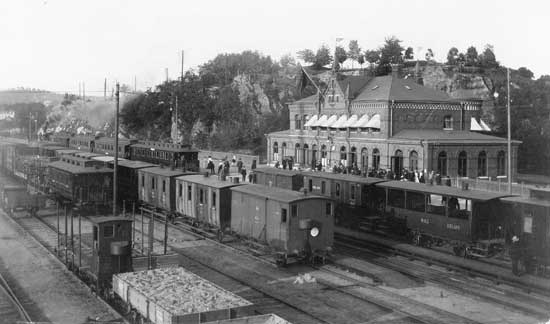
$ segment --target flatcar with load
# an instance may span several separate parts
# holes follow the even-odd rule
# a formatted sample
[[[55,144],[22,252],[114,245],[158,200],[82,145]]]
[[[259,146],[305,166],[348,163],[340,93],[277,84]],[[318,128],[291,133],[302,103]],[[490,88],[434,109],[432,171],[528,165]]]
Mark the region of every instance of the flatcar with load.
[[[231,201],[231,230],[236,233],[254,239],[271,247],[276,251],[277,263],[284,265],[290,260],[295,258],[301,260],[308,259],[313,261],[317,258],[325,258],[333,244],[334,216],[333,202],[330,198],[284,189],[253,184],[231,187],[232,196]]]

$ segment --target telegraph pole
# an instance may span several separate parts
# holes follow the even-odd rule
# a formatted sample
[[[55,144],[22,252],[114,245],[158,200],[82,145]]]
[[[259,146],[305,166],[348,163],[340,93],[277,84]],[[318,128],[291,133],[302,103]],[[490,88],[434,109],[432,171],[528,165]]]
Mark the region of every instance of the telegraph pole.
[[[106,99],[107,87],[107,78],[105,78],[104,81],[104,101],[108,100]]]
[[[508,178],[507,176],[509,193],[512,194],[512,165],[511,167],[512,160],[511,155],[512,157],[511,140],[511,123],[510,100],[510,71],[507,67],[507,146],[508,154],[507,158],[508,166]]]
[[[118,136],[119,128],[118,121],[119,115],[120,89],[118,81],[116,84],[116,104],[115,127],[115,142],[114,146],[115,150],[114,161],[113,187],[113,216],[116,216],[117,198],[117,179],[118,157]]]
[[[183,83],[184,75],[184,50],[182,50],[182,54],[180,55],[182,55],[181,70],[181,80]]]

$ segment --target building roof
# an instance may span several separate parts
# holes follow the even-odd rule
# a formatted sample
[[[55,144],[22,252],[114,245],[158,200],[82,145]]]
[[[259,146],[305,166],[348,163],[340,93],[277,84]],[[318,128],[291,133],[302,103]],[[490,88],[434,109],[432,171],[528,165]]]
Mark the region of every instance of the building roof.
[[[113,173],[113,170],[108,168],[102,167],[84,167],[61,161],[55,161],[50,163],[49,162],[49,167],[58,169],[69,172],[74,174],[97,173]]]
[[[278,174],[281,175],[289,176],[302,175],[303,173],[302,171],[294,170],[289,170],[271,167],[261,167],[254,169],[254,173]]]
[[[456,101],[444,92],[435,90],[431,88],[417,84],[413,79],[403,79],[390,75],[373,77],[363,88],[360,94],[355,99],[355,101],[393,101],[391,100],[410,102],[449,102]]]
[[[82,152],[83,151],[72,149],[63,148],[55,151],[59,154],[70,154]]]
[[[210,176],[206,177],[206,176],[199,174],[194,175],[188,175],[180,176],[175,179],[182,180],[188,182],[199,184],[215,188],[224,188],[238,186],[243,184],[240,183],[235,183],[228,181],[222,181],[216,176]]]
[[[306,171],[301,173],[305,176],[323,178],[353,182],[357,182],[365,184],[374,184],[383,182],[388,181],[380,178],[370,177],[363,177],[354,175],[344,174],[339,173],[325,172]]]
[[[438,185],[434,185],[405,181],[389,181],[376,184],[380,187],[392,189],[398,189],[410,191],[424,192],[425,193],[470,199],[480,201],[486,201],[510,196],[509,194],[503,193],[485,191],[475,190],[464,190],[460,188]]]
[[[262,185],[256,184],[248,184],[230,188],[233,191],[256,196],[272,200],[278,201],[286,203],[290,203],[310,199],[321,199],[328,200],[328,198],[320,196],[308,194],[304,194],[303,192],[288,190],[276,187],[270,187]]]
[[[76,152],[74,155],[77,157],[88,159],[90,159],[92,157],[98,156],[100,155],[96,153],[84,152]]]
[[[393,136],[392,138],[425,140],[430,141],[439,142],[460,143],[464,144],[469,143],[497,143],[502,144],[507,142],[506,139],[494,136],[469,131],[434,129],[404,129]],[[522,143],[519,141],[511,141],[515,143]]]
[[[198,174],[191,172],[183,171],[180,169],[175,169],[173,170],[169,167],[152,167],[148,168],[143,168],[139,170],[147,173],[164,176],[168,177],[172,177],[179,176],[187,174]]]
[[[531,205],[543,207],[550,207],[550,201],[543,199],[528,198],[526,197],[517,196],[513,197],[507,197],[500,199],[505,202],[518,203]]]
[[[123,167],[135,169],[144,168],[154,167],[158,165],[146,162],[134,160],[119,159],[117,165]],[[106,161],[108,162],[110,166],[114,166],[114,159],[113,157],[110,161]]]
[[[132,219],[128,217],[116,216],[106,216],[104,217],[91,217],[87,218],[93,223],[96,224],[107,223],[105,222],[119,221],[117,222],[124,221],[130,222],[133,220]]]
[[[309,96],[296,101],[291,103],[293,105],[297,104],[312,103],[317,103],[318,101],[318,95],[316,94]]]
[[[356,97],[361,93],[363,89],[368,83],[372,78],[372,77],[364,75],[358,76],[349,76],[342,80],[338,81],[338,83],[342,91],[347,95],[346,91],[347,91],[349,85],[349,95],[352,99]]]

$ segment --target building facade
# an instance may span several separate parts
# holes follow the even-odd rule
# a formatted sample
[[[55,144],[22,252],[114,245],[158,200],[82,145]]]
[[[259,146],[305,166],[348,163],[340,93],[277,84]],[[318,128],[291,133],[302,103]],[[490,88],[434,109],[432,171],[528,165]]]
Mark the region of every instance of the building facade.
[[[485,134],[491,129],[480,119],[482,100],[476,99],[463,100],[450,98],[446,93],[422,86],[410,79],[401,79],[395,71],[392,75],[376,77],[364,76],[349,76],[342,78],[335,74],[322,94],[313,95],[290,104],[290,130],[267,134],[268,163],[273,164],[284,159],[292,159],[295,166],[309,168],[320,163],[326,171],[337,165],[354,166],[365,173],[371,170],[389,170],[398,175],[404,170],[433,171],[443,176],[495,178],[499,176],[505,177],[507,172],[507,139]],[[517,148],[520,142],[512,141],[512,177],[516,174]]]

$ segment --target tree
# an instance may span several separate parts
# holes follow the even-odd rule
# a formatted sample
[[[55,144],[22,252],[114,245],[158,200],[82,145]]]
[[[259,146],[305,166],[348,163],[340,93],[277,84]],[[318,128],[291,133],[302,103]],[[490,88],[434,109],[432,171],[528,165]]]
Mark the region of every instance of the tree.
[[[365,58],[363,54],[360,54],[358,57],[357,61],[360,65],[362,69],[362,66],[365,62]]]
[[[296,65],[296,63],[294,57],[289,53],[284,55],[283,55],[280,60],[280,63],[283,68]]]
[[[414,58],[414,52],[412,47],[407,47],[407,48],[404,55],[404,59],[407,60],[413,60]]]
[[[470,46],[467,50],[466,55],[466,65],[470,66],[474,66],[478,65],[479,59],[477,50],[474,46]]]
[[[403,62],[403,54],[404,48],[399,43],[403,42],[394,36],[392,36],[385,39],[385,43],[380,49],[380,63],[377,68],[376,73],[378,75],[383,75],[388,74],[391,70],[391,64],[399,64]]]
[[[517,71],[520,76],[530,80],[533,79],[534,75],[534,73],[527,68],[525,67],[520,67]]]
[[[358,44],[357,40],[351,40],[348,45],[349,51],[348,50],[347,56],[353,60],[352,63],[352,69],[353,67],[353,61],[357,61],[359,64],[359,59],[362,55],[361,54],[361,49]],[[363,64],[361,63],[360,63],[361,65]]]
[[[494,48],[492,45],[488,44],[485,47],[484,52],[480,55],[479,56],[480,65],[483,67],[488,68],[493,68],[498,67],[498,63],[495,56],[494,52]]]
[[[459,51],[458,50],[456,47],[451,47],[453,48],[449,49],[447,56],[447,64],[450,65],[456,65],[458,62]]]
[[[379,62],[380,60],[380,51],[378,50],[366,50],[364,54],[364,57],[367,62],[374,64]]]
[[[307,63],[315,63],[315,53],[310,49],[303,49],[305,50],[298,51],[297,54],[298,58],[302,60]]]
[[[325,66],[330,64],[333,60],[333,58],[330,52],[330,50],[327,45],[322,45],[317,51],[315,55],[314,67],[318,69],[320,69]]]
[[[432,61],[434,57],[434,54],[431,48],[429,48],[426,53],[425,56],[426,61]]]
[[[346,61],[348,57],[346,52],[344,48],[340,46],[337,46],[335,49],[335,62],[338,62],[336,63],[341,64]]]

